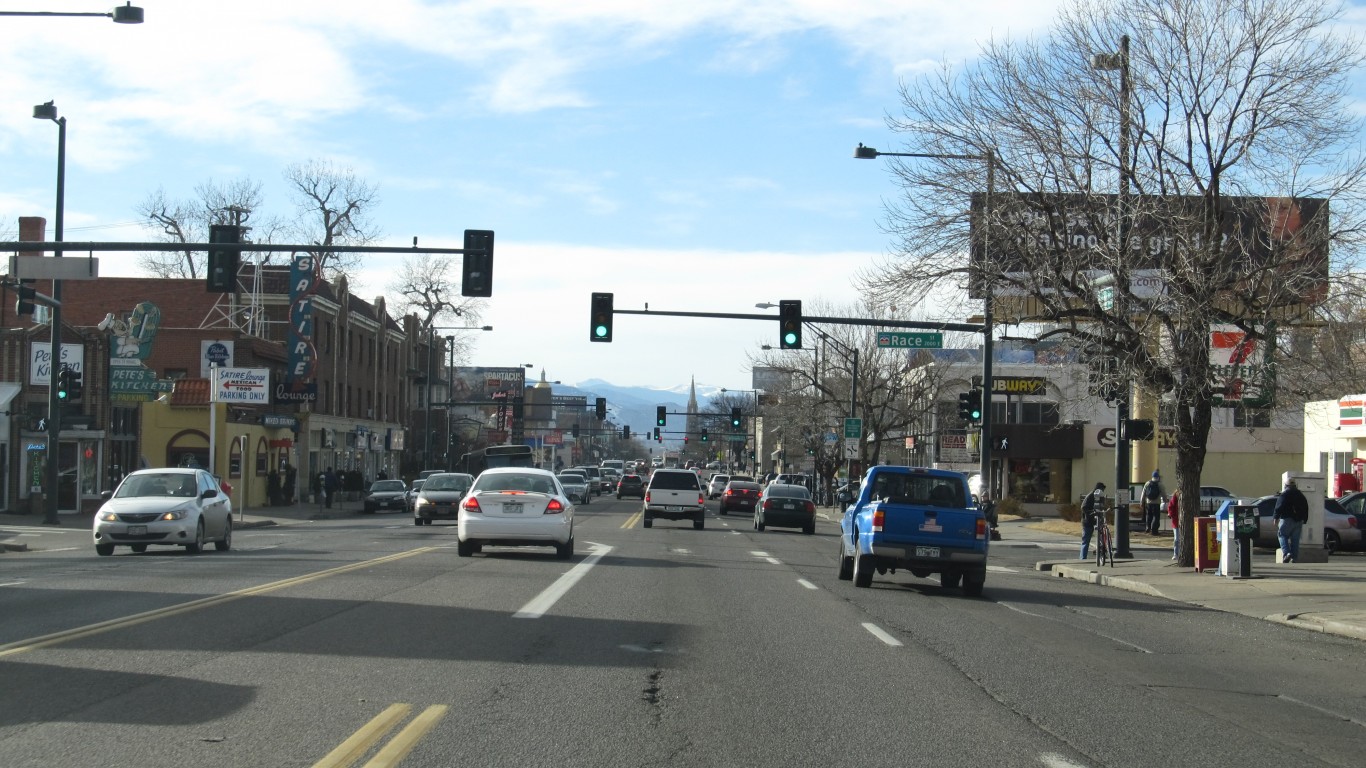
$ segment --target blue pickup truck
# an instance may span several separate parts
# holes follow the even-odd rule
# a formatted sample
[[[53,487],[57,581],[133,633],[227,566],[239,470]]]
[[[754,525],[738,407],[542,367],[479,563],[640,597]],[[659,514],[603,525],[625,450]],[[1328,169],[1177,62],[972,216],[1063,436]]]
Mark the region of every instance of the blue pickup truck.
[[[875,570],[879,575],[902,568],[921,578],[938,572],[943,588],[961,587],[967,596],[980,596],[985,583],[990,533],[986,516],[974,505],[965,474],[952,471],[910,467],[876,466],[867,471],[859,493],[842,516],[838,575],[841,580],[853,580],[855,587],[870,587]]]

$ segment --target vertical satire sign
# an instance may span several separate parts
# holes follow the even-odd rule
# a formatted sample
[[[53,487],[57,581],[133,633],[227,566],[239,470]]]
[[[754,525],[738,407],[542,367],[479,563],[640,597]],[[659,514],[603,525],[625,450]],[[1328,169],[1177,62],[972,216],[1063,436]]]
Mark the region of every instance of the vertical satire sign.
[[[316,259],[311,254],[299,253],[292,260],[290,272],[290,300],[288,344],[288,366],[283,381],[274,389],[274,403],[305,402],[316,402],[317,351],[314,342],[313,299],[320,276]]]

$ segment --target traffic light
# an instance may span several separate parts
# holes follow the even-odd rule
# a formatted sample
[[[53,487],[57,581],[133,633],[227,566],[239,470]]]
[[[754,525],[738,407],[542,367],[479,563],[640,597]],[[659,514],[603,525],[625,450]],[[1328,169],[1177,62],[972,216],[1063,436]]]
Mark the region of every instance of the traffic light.
[[[65,402],[69,401],[69,395],[71,383],[71,369],[64,365],[58,373],[56,386],[57,388],[57,397],[59,401]]]
[[[702,442],[709,442],[708,428],[703,427],[700,432],[700,438]]]
[[[596,399],[595,408],[597,420],[605,420],[607,413],[606,398],[600,397]]]
[[[660,428],[656,427],[654,430],[654,439],[657,441],[661,441],[661,433]]]
[[[591,296],[590,329],[590,342],[612,342],[614,294],[594,292]]]
[[[574,424],[571,428],[571,433],[573,437],[577,439],[580,435],[580,428],[578,424]]]
[[[742,413],[741,408],[732,406],[730,418],[731,427],[737,429],[741,428],[742,424]]]
[[[781,300],[779,303],[780,349],[802,349],[802,309],[800,300]]]
[[[958,394],[958,418],[966,423],[971,421],[972,404],[971,395],[968,391]]]
[[[684,438],[684,443],[687,444],[689,443],[689,437],[685,435]]]
[[[524,415],[523,402],[520,397],[512,402],[512,415],[514,420],[522,420]]]
[[[666,426],[667,418],[667,413],[666,406],[657,406],[657,412],[656,423],[658,427]]]
[[[17,296],[15,311],[17,315],[32,315],[35,310],[35,306],[34,301],[36,293],[34,288],[21,282],[15,289]]]
[[[1129,441],[1147,441],[1155,438],[1155,427],[1152,419],[1130,419],[1121,423],[1121,439]]]
[[[66,401],[73,402],[81,400],[83,392],[83,375],[81,371],[73,368],[66,368],[67,378],[68,376],[66,390],[67,394]]]
[[[629,424],[622,427],[621,438],[623,440],[630,440],[631,436]]]
[[[232,293],[237,290],[237,280],[240,264],[240,252],[236,250],[218,250],[210,248],[207,259],[206,280],[206,292]],[[214,244],[237,244],[241,242],[241,227],[234,225],[211,225],[209,229],[209,243]]]
[[[968,418],[970,422],[977,423],[981,421],[982,415],[982,390],[975,388],[969,391],[969,409]]]
[[[488,297],[492,295],[491,285],[494,245],[494,232],[487,230],[464,230],[464,247],[462,277],[462,295],[469,297]]]

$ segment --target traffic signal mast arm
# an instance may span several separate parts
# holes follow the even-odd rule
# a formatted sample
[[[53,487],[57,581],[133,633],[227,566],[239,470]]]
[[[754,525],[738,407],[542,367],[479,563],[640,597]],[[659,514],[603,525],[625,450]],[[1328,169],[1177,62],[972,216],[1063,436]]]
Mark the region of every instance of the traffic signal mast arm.
[[[803,315],[802,320],[809,323],[931,330],[954,331],[981,333],[985,331],[986,326],[982,324],[947,322],[933,322],[864,318],[832,317]],[[743,313],[726,313],[613,309],[613,315],[650,315],[672,317],[688,317],[726,319],[756,320],[772,323],[778,318],[771,314]]]

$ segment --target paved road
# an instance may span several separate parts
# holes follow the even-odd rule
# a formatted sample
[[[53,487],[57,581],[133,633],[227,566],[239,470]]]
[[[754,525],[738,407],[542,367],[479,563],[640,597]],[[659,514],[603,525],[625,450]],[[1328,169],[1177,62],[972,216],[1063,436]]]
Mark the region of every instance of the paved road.
[[[457,558],[451,525],[416,526],[405,516],[361,516],[238,532],[233,552],[188,556],[176,551],[95,558],[82,532],[51,532],[43,551],[0,557],[0,681],[0,763],[6,766],[377,765],[396,755],[403,765],[724,766],[975,766],[1360,764],[1366,702],[1360,694],[1362,643],[1051,577],[1030,568],[1039,552],[1005,547],[995,550],[985,599],[969,599],[907,574],[883,575],[866,591],[835,579],[833,523],[822,521],[813,537],[783,530],[756,533],[742,517],[709,517],[705,531],[663,520],[647,531],[632,517],[640,503],[598,499],[577,518],[578,555],[568,564],[545,550],[486,549],[488,557]]]

